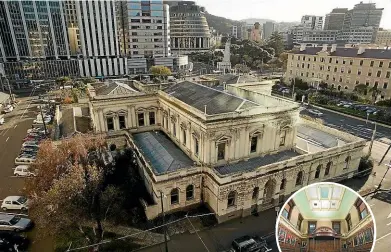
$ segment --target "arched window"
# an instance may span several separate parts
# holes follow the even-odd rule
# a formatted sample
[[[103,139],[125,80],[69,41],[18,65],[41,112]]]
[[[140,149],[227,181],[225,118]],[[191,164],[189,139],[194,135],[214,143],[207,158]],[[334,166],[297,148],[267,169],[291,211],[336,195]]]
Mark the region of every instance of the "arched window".
[[[318,165],[318,167],[316,169],[315,175],[315,179],[319,178],[320,177],[320,173],[321,171],[322,165]]]
[[[171,204],[178,204],[179,202],[179,192],[178,188],[173,188],[175,189],[172,189],[170,194],[171,198]]]
[[[228,195],[227,207],[230,207],[235,206],[236,202],[236,193],[235,191],[231,191]]]
[[[330,162],[327,163],[325,171],[325,176],[328,176],[329,175],[332,164],[331,160]]]
[[[281,180],[280,190],[284,190],[286,186],[286,179],[285,178]]]
[[[349,167],[350,162],[351,158],[349,155],[347,158],[346,156],[344,167],[344,169],[348,169]]]
[[[190,200],[194,198],[194,186],[192,185],[188,185],[186,189],[186,200]]]
[[[296,180],[296,184],[295,185],[297,186],[302,184],[303,177],[303,173],[301,170],[297,175]]]
[[[252,199],[257,199],[259,194],[259,187],[255,187],[253,190]]]
[[[338,85],[338,91],[342,90],[341,89],[341,85]]]

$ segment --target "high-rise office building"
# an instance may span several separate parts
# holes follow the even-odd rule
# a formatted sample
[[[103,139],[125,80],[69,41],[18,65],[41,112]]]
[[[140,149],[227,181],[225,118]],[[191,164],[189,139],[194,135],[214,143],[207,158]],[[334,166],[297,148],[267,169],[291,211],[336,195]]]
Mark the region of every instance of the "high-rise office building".
[[[231,36],[235,38],[238,38],[238,26],[234,25],[233,24],[232,29]]]
[[[301,20],[301,25],[302,25],[304,29],[319,30],[321,30],[323,27],[323,18],[322,16],[304,15]]]
[[[274,22],[265,22],[263,25],[263,38],[264,40],[268,40],[269,38],[272,34],[272,33],[276,31],[276,26]]]
[[[370,42],[374,42],[376,38],[377,31],[378,31],[382,15],[383,8],[376,8],[376,3],[365,3],[361,2],[355,5],[353,9],[352,9],[345,13],[343,25],[344,40],[350,38],[361,35],[356,33],[358,29],[365,30],[372,28],[373,32],[370,33],[372,37]],[[364,34],[369,35],[369,33],[367,32]]]
[[[37,58],[60,59],[66,59],[70,56],[67,32],[63,8],[64,8],[64,3],[60,1],[0,1],[0,49],[3,62],[12,61],[17,61],[21,59]]]
[[[173,53],[178,54],[185,54],[193,52],[209,51],[211,45],[210,42],[211,36],[205,14],[205,8],[196,5],[194,1],[178,1],[170,5],[170,18],[171,48]]]
[[[118,32],[116,18],[115,0],[101,1],[96,0],[84,1],[69,0],[65,2],[66,17],[68,30],[69,43],[72,55],[78,58],[81,76],[96,76],[123,75],[126,71],[126,60],[120,57],[120,51],[118,39]]]
[[[342,30],[344,21],[345,15],[348,11],[348,8],[336,8],[332,10],[331,13],[327,14],[325,18],[324,29],[325,30]]]
[[[123,54],[132,58],[149,58],[164,57],[171,56],[169,26],[169,9],[168,5],[164,4],[162,0],[154,0],[152,1],[132,1],[128,2],[124,1],[119,1],[117,4],[117,13],[120,13],[118,19],[119,37],[122,53]]]

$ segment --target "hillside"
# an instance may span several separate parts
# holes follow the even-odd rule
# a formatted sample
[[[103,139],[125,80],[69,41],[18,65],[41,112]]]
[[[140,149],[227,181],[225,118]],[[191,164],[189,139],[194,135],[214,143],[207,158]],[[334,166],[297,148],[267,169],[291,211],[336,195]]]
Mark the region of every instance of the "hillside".
[[[238,21],[225,18],[217,16],[211,14],[206,12],[205,14],[209,27],[212,27],[216,29],[219,33],[226,34],[230,34],[232,30],[232,26],[235,25],[240,25],[240,22]]]

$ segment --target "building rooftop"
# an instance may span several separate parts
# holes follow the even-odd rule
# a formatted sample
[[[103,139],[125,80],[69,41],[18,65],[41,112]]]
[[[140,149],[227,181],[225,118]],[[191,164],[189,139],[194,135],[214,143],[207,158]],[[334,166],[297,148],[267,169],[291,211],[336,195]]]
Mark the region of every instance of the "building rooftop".
[[[357,54],[358,50],[358,48],[339,48],[337,47],[335,52],[331,53],[330,52],[330,48],[329,46],[328,51],[330,54],[330,56],[348,57],[359,58],[364,58],[385,59],[391,59],[391,50],[381,49],[371,49],[365,48],[365,52],[361,54]],[[322,52],[322,47],[306,47],[304,51],[294,50],[291,52],[295,54],[310,55],[317,55],[321,50]]]
[[[132,94],[140,92],[133,87],[127,84],[118,81],[112,80],[109,81],[104,83],[98,83],[93,85],[94,89],[95,89],[96,95],[125,95]]]
[[[298,139],[297,144],[298,148],[305,150],[311,153],[321,150],[335,147],[345,145],[347,141],[329,133],[320,130],[307,125],[297,125],[297,135]]]
[[[184,168],[193,166],[194,162],[179,148],[162,132],[158,131],[150,132],[137,133],[133,135],[134,141],[138,148],[140,149],[148,163],[150,164],[153,169],[155,174],[160,174],[177,170]]]
[[[195,83],[187,81],[183,81],[164,90],[167,94],[203,112],[204,112],[206,105],[206,114],[210,115],[234,112],[238,110],[252,107],[259,106],[259,104],[228,93]]]
[[[278,153],[257,157],[252,158],[247,161],[240,161],[236,163],[219,166],[214,168],[218,174],[222,175],[226,175],[234,173],[245,172],[249,172],[259,167],[287,160],[300,155],[302,155],[292,150],[286,150]]]

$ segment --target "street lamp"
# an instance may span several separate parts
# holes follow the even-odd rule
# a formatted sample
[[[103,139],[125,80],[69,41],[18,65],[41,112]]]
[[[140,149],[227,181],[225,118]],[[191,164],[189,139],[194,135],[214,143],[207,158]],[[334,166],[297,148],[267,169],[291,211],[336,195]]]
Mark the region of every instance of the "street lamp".
[[[161,205],[161,209],[163,226],[164,232],[165,248],[166,252],[168,252],[167,234],[167,229],[165,225],[165,214],[164,210],[163,197],[165,197],[166,199],[166,195],[164,195],[162,191],[160,191]]]

